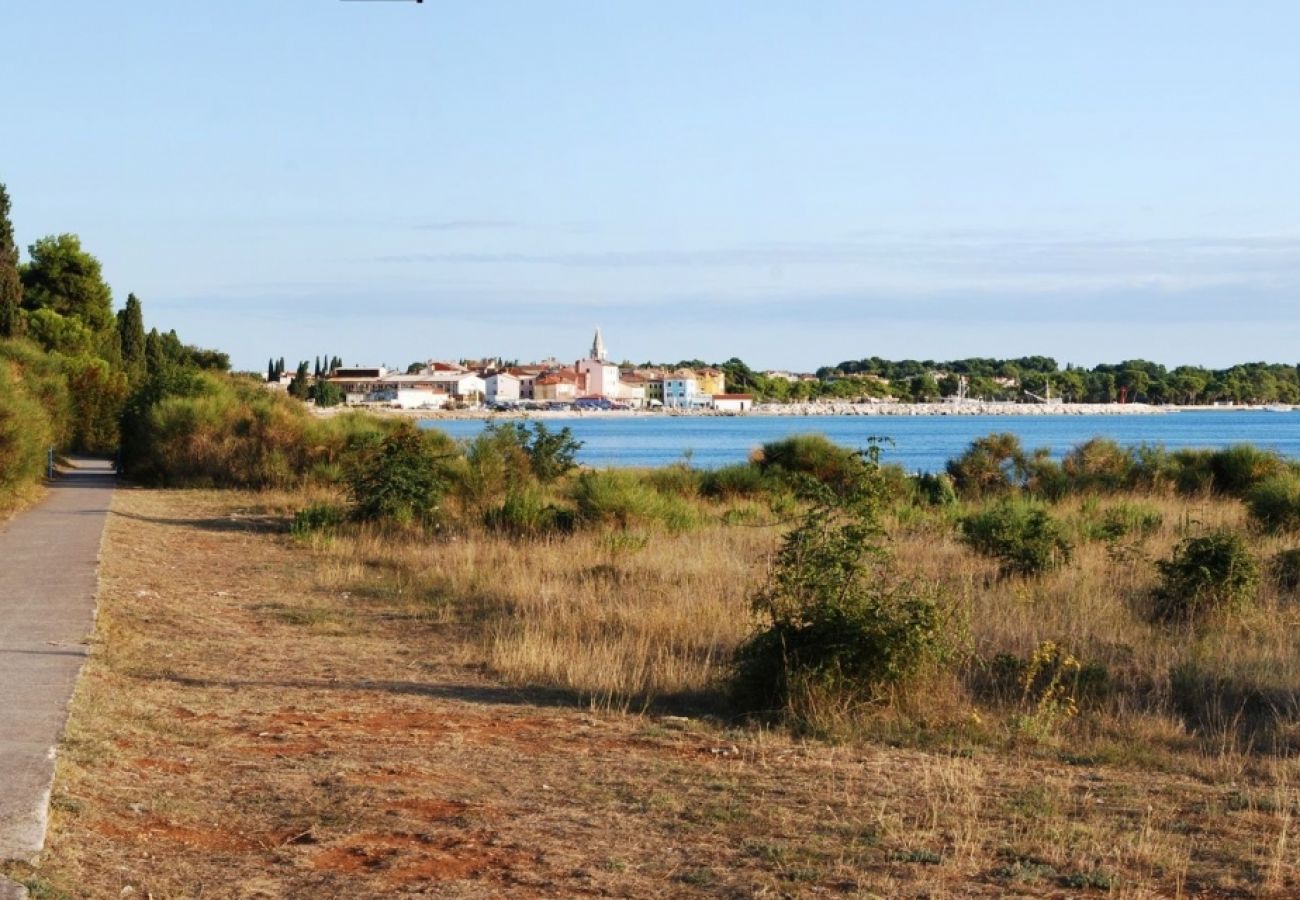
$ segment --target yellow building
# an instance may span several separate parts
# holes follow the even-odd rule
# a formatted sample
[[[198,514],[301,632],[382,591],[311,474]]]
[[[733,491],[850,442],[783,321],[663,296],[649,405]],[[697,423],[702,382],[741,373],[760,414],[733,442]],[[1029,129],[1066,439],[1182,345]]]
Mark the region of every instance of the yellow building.
[[[726,393],[725,378],[725,373],[718,369],[708,368],[700,370],[696,373],[699,393],[710,395],[721,395]]]

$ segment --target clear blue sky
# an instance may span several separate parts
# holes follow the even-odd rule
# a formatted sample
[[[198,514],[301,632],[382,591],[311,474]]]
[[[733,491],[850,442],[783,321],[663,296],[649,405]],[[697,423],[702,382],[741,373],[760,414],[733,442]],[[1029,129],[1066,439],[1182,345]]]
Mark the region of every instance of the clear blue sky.
[[[223,0],[219,2],[11,2],[0,15],[4,95],[0,179],[9,185],[20,242],[73,230],[102,261],[118,302],[137,292],[151,324],[176,328],[187,341],[229,349],[240,368],[330,352],[357,363],[487,355],[576,358],[599,323],[616,359],[743,358],[757,366],[807,368],[847,358],[1047,354],[1084,365],[1140,355],[1168,363],[1300,360],[1300,4],[1293,2],[869,2],[865,0],[433,1]]]

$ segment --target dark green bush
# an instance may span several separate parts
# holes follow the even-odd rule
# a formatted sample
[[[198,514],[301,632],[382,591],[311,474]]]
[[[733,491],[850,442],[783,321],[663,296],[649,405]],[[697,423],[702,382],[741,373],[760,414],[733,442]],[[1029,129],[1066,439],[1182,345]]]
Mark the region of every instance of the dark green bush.
[[[1025,477],[1028,460],[1018,437],[1009,433],[999,433],[977,438],[961,456],[948,462],[947,471],[960,495],[975,497],[1006,493],[1021,486]]]
[[[1246,504],[1252,519],[1264,529],[1273,533],[1300,529],[1300,476],[1291,472],[1272,476],[1251,488],[1246,496]]]
[[[786,715],[809,724],[799,702],[806,690],[867,703],[914,675],[941,651],[938,609],[929,594],[911,585],[890,583],[878,519],[885,487],[878,483],[878,473],[868,463],[856,485],[841,485],[839,490],[809,479],[799,488],[806,507],[800,522],[786,537],[771,570],[768,584],[754,599],[754,608],[764,624],[737,651],[732,687],[735,701],[747,711],[784,711]]]
[[[322,503],[309,506],[297,512],[289,530],[296,537],[305,537],[317,533],[329,534],[345,523],[348,516],[346,509],[335,504]]]
[[[1259,568],[1242,537],[1234,531],[1220,530],[1205,535],[1186,539],[1177,546],[1171,558],[1157,562],[1161,578],[1153,593],[1152,614],[1154,619],[1167,622],[1185,622],[1201,620],[1217,614],[1240,611],[1253,601],[1260,577]]]
[[[701,495],[713,499],[727,500],[759,497],[772,491],[775,487],[760,466],[746,463],[731,465],[711,470],[705,470],[701,473],[699,487]]]
[[[379,441],[359,449],[350,463],[349,487],[352,496],[354,517],[363,521],[391,522],[400,525],[411,524],[428,525],[434,523],[446,485],[444,468],[447,458],[435,445],[437,441],[408,423],[402,423]]]
[[[1039,575],[1071,560],[1072,548],[1063,528],[1041,504],[1021,500],[1006,498],[982,510],[966,516],[960,522],[962,539],[977,552],[1001,561],[1003,574]]]
[[[650,470],[646,476],[650,484],[660,493],[670,494],[689,499],[699,495],[703,474],[684,463],[675,463]]]
[[[952,478],[946,474],[921,473],[915,480],[915,489],[916,495],[921,502],[933,506],[950,506],[956,504],[958,499],[956,491]]]
[[[509,492],[500,506],[488,510],[484,516],[484,527],[518,537],[535,538],[571,532],[576,524],[576,517],[573,510],[548,502],[540,490],[532,487]]]

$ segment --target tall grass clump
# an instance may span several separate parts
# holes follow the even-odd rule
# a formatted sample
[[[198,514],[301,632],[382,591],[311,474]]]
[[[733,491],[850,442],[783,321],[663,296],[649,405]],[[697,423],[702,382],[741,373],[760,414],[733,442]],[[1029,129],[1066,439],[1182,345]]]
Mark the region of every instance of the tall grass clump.
[[[1293,472],[1272,476],[1251,488],[1245,498],[1248,511],[1253,521],[1270,533],[1300,530],[1300,476]]]
[[[1225,529],[1186,539],[1179,543],[1170,558],[1156,562],[1161,578],[1153,592],[1152,617],[1158,621],[1174,623],[1194,623],[1217,616],[1241,611],[1253,603],[1260,578],[1260,570],[1244,539],[1236,532]]]
[[[740,499],[753,499],[777,491],[777,486],[758,464],[740,463],[703,471],[700,476],[699,490],[702,496],[712,499],[724,501]]]
[[[797,724],[817,729],[823,725],[828,709],[838,717],[881,699],[919,673],[928,661],[941,656],[940,613],[930,593],[922,587],[892,578],[879,519],[886,489],[874,464],[863,467],[858,482],[833,488],[808,476],[797,487],[806,508],[797,525],[787,534],[771,568],[767,585],[753,597],[753,607],[761,626],[737,651],[732,687],[734,700],[747,711],[777,713]]]
[[[1071,560],[1072,546],[1061,523],[1041,503],[1015,498],[1004,498],[989,506],[966,516],[960,522],[962,540],[976,552],[1000,561],[1003,575],[1016,574],[1032,576],[1041,574]]]
[[[1115,492],[1129,486],[1134,466],[1133,453],[1112,440],[1098,437],[1080,444],[1070,450],[1062,461],[1061,467],[1071,489],[1076,492]]]
[[[1238,444],[1214,451],[1208,456],[1208,464],[1211,472],[1213,488],[1216,492],[1236,497],[1243,497],[1256,485],[1286,472],[1288,468],[1286,461],[1276,452],[1259,448],[1249,444]]]
[[[609,526],[625,529],[632,527],[657,526],[672,531],[687,531],[699,524],[695,506],[675,493],[661,493],[641,472],[608,470],[583,472],[573,484],[572,497],[576,505],[578,522],[591,526]]]

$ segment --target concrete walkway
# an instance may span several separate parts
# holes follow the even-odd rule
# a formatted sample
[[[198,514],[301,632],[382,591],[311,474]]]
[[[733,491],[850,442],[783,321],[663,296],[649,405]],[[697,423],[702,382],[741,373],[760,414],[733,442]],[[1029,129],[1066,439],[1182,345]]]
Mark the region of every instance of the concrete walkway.
[[[0,860],[34,861],[44,843],[49,794],[54,771],[56,747],[66,723],[68,704],[88,649],[84,642],[93,629],[99,548],[115,480],[109,462],[78,460],[52,483],[49,498],[0,527]],[[24,890],[0,877],[0,900],[25,896]]]

